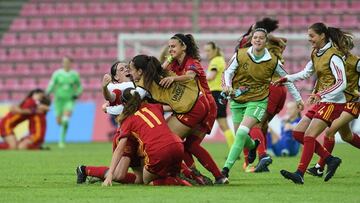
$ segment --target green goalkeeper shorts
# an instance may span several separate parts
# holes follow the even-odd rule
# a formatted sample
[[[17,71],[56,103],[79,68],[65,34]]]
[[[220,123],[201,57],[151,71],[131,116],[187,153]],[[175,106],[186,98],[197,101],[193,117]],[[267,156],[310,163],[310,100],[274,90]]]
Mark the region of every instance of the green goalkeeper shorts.
[[[59,117],[57,116],[62,116],[64,112],[68,112],[73,110],[75,104],[75,100],[71,99],[63,100],[58,99],[54,101],[55,111],[56,116]]]
[[[252,101],[244,103],[238,103],[234,101],[231,101],[230,106],[230,107],[232,114],[232,119],[234,123],[241,123],[242,120],[245,115],[256,119],[260,122],[262,119],[266,111],[268,102],[268,98],[263,99],[265,100],[256,101]]]

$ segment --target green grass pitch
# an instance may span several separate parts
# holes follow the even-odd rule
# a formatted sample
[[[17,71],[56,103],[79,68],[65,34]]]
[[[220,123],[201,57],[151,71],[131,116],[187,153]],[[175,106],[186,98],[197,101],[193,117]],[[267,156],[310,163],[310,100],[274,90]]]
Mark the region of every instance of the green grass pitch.
[[[189,187],[164,186],[160,187],[131,185],[123,185],[114,183],[112,187],[101,187],[101,183],[76,185],[75,167],[80,164],[91,165],[109,165],[111,157],[111,143],[92,143],[90,144],[68,144],[66,150],[57,149],[56,145],[50,145],[51,151],[0,151],[0,202],[121,202],[216,202],[220,203],[225,202],[354,202],[360,202],[360,166],[359,151],[348,144],[337,144],[334,151],[334,155],[341,157],[343,161],[335,176],[328,182],[324,182],[323,179],[305,175],[305,185],[296,185],[282,177],[279,172],[282,169],[295,170],[300,157],[290,158],[274,158],[274,162],[270,167],[271,172],[258,174],[246,173],[241,170],[242,161],[237,161],[230,175],[230,184],[225,186]],[[221,168],[228,152],[225,144],[204,144]],[[210,176],[206,171],[197,164],[202,172]]]

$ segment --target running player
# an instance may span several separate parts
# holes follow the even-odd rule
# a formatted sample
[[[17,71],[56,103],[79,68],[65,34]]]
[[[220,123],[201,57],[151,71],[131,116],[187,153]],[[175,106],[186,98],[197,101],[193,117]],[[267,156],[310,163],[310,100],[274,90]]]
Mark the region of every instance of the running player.
[[[225,86],[224,90],[228,95],[233,97],[230,106],[232,112],[234,125],[236,132],[235,142],[231,148],[227,159],[224,165],[222,173],[228,177],[230,170],[244,148],[250,149],[248,157],[249,164],[256,159],[256,149],[259,144],[259,140],[252,140],[248,134],[251,128],[262,120],[264,116],[267,107],[269,91],[269,86],[274,71],[280,75],[286,75],[278,58],[268,51],[265,47],[268,40],[267,35],[267,30],[258,26],[252,34],[251,41],[252,46],[249,48],[240,48],[232,58],[229,67],[225,70],[224,75]],[[286,84],[290,92],[298,103],[302,102],[300,94],[292,84]],[[261,168],[267,167],[271,163],[271,159],[267,159],[261,163]],[[235,92],[240,92],[237,96]]]
[[[326,127],[330,126],[333,121],[340,116],[346,101],[344,93],[347,84],[344,66],[344,62],[342,58],[346,52],[344,45],[344,41],[347,37],[344,32],[337,28],[329,27],[322,23],[315,23],[309,27],[308,32],[309,41],[313,48],[310,60],[303,71],[284,77],[279,81],[289,81],[291,82],[308,78],[316,71],[317,77],[318,92],[310,96],[308,100],[309,104],[316,104],[306,114],[301,120],[293,132],[293,135],[296,140],[304,144],[304,148],[302,154],[297,170],[293,173],[285,170],[281,170],[281,175],[297,184],[304,184],[303,176],[312,158],[314,151],[324,159],[328,167],[326,172],[325,181],[330,180],[335,173],[341,162],[341,159],[334,157],[322,146],[315,139]]]
[[[323,146],[331,153],[333,150],[335,143],[335,133],[338,132],[340,133],[341,137],[344,141],[349,143],[356,148],[360,148],[360,138],[357,134],[352,132],[350,128],[350,122],[355,119],[359,118],[360,105],[359,94],[360,76],[359,78],[360,70],[360,60],[358,56],[353,55],[350,51],[354,46],[352,38],[348,38],[348,47],[349,51],[346,55],[345,62],[345,69],[347,81],[347,87],[345,91],[346,100],[347,102],[342,113],[341,113],[340,117],[336,119],[326,131],[326,136],[324,136],[324,141]],[[320,159],[318,163],[313,167],[306,169],[308,173],[315,176],[322,177],[325,164],[325,159]]]
[[[75,70],[71,70],[71,66],[72,60],[68,57],[63,57],[63,67],[53,73],[46,92],[48,94],[54,93],[54,101],[56,118],[57,122],[61,127],[60,137],[59,142],[59,147],[64,149],[65,145],[65,140],[68,127],[69,120],[73,110],[75,103],[76,99],[79,97],[83,90],[81,83],[79,74]]]

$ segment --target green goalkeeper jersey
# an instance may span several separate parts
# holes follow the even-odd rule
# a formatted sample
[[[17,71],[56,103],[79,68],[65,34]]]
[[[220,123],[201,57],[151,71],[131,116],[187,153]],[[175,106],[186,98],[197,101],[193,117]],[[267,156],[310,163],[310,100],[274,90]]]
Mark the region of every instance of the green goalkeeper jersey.
[[[82,84],[81,86],[80,78],[79,74],[75,71],[74,70],[66,71],[63,69],[59,69],[53,73],[47,89],[47,93],[50,94],[50,93],[54,93],[55,100],[56,99],[60,99],[65,100],[74,98],[74,96],[78,96],[82,93],[83,89]]]

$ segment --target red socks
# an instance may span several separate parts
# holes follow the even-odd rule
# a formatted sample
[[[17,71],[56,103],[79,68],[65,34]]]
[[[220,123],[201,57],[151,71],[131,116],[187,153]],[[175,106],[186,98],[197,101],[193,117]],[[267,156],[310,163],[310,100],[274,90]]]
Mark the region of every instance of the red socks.
[[[324,136],[324,140],[323,147],[330,153],[332,152],[335,144],[335,141],[333,137],[330,137]],[[322,169],[324,168],[325,164],[325,160],[324,158],[320,158],[319,162],[318,163]]]
[[[330,154],[319,142],[315,140],[315,151],[321,158],[326,159],[329,155],[330,157]],[[293,135],[294,139],[298,141],[299,143],[304,144],[304,132],[293,131]]]
[[[254,140],[258,139],[260,142],[259,146],[258,146],[257,150],[259,157],[262,157],[266,155],[266,139],[261,129],[257,127],[252,127],[249,133],[250,137]]]
[[[315,150],[315,138],[308,136],[307,136],[303,138],[304,146],[303,152],[302,153],[300,162],[298,166],[298,171],[299,171],[303,174],[304,174],[312,158],[313,154]]]
[[[104,178],[106,171],[110,168],[103,166],[87,166],[86,165],[85,170],[86,175],[99,178],[103,180],[104,180]]]
[[[353,133],[353,135],[352,139],[349,143],[353,146],[357,148],[360,148],[360,136],[356,135],[358,134]]]
[[[189,152],[196,157],[201,164],[210,172],[212,173],[215,178],[223,177],[219,169],[209,153],[208,154],[207,150],[200,145],[202,139],[197,136],[193,135],[191,135],[187,137],[185,143],[184,141],[185,150]]]
[[[168,176],[168,177],[157,179],[152,181],[152,184],[155,186],[166,185],[170,185],[187,186],[193,186],[190,183],[185,180],[179,179],[181,178],[173,177]]]

